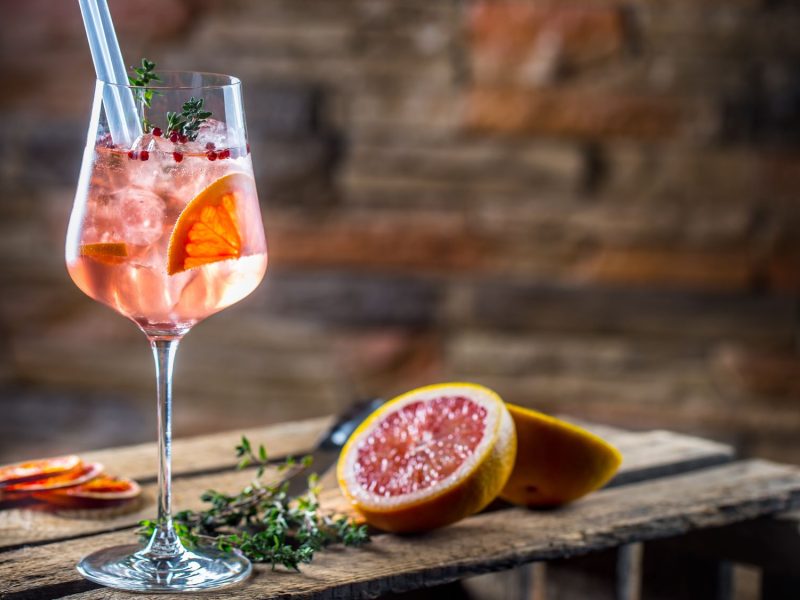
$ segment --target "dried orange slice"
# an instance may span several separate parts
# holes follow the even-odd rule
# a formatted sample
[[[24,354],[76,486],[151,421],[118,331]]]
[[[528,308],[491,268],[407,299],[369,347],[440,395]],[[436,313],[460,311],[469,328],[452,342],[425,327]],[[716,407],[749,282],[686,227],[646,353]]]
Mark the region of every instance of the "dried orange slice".
[[[141,492],[140,486],[134,480],[105,475],[101,475],[89,481],[79,485],[40,492],[33,495],[37,499],[59,507],[81,508],[98,508],[117,505],[137,498]]]
[[[110,243],[93,243],[81,245],[80,250],[81,256],[89,257],[106,263],[116,264],[120,262],[128,256],[127,247],[125,243],[114,242]]]
[[[0,488],[28,481],[48,478],[71,471],[83,463],[78,455],[67,455],[58,457],[41,459],[0,466]]]
[[[369,524],[382,529],[395,532],[423,531],[453,523],[482,509],[494,499],[503,487],[513,467],[516,449],[515,430],[510,414],[498,395],[484,386],[466,383],[449,383],[418,388],[400,396],[383,405],[362,423],[350,437],[339,458],[337,474],[341,489]]]
[[[517,433],[517,456],[513,471],[500,496],[510,502],[531,507],[555,506],[577,499],[603,486],[614,476],[623,458],[616,448],[598,436],[580,427],[539,412],[509,403],[507,406],[514,421]]]
[[[237,216],[237,204],[246,194],[251,193],[254,185],[252,178],[242,173],[233,173],[220,178],[202,191],[186,206],[177,221],[170,238],[168,257],[168,273],[172,275],[190,269],[211,263],[240,257],[242,250],[242,238]]]
[[[31,480],[8,485],[3,488],[4,493],[19,495],[79,485],[90,481],[102,473],[103,469],[103,465],[99,463],[80,463],[79,465],[68,471],[44,478]]]

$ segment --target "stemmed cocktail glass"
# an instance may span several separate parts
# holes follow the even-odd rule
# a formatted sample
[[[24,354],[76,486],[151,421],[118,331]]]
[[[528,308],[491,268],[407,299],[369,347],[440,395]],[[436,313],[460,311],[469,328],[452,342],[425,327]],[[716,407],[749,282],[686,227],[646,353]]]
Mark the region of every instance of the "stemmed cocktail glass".
[[[66,241],[66,261],[70,275],[81,291],[135,322],[149,339],[156,362],[159,438],[158,527],[144,548],[134,545],[104,549],[84,558],[77,567],[86,578],[116,588],[144,591],[181,591],[210,589],[245,579],[251,568],[246,558],[237,553],[221,553],[211,549],[185,548],[174,531],[171,516],[171,384],[174,356],[181,338],[199,321],[241,300],[257,287],[267,267],[267,251],[249,152],[239,79],[223,75],[191,72],[159,73],[161,79],[146,88],[97,81],[88,139]],[[144,132],[133,144],[113,140],[103,97],[133,97]]]

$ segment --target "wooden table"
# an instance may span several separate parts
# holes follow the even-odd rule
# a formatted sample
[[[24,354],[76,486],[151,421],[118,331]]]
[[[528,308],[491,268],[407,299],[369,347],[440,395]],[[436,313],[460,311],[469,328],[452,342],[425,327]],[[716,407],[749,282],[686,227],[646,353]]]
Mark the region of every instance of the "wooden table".
[[[603,550],[616,550],[620,577],[615,597],[629,599],[639,598],[638,568],[642,554],[641,542],[666,538],[687,540],[686,546],[715,551],[715,558],[759,562],[759,545],[786,534],[795,554],[772,559],[798,567],[797,521],[763,518],[800,507],[800,469],[761,460],[735,461],[729,446],[665,431],[627,432],[600,426],[589,426],[619,447],[625,458],[620,472],[607,488],[569,506],[546,512],[499,506],[440,530],[415,536],[375,535],[371,544],[359,549],[332,548],[321,553],[299,573],[272,572],[268,566],[257,564],[254,576],[241,586],[206,595],[202,598],[362,598],[432,586],[487,572],[505,570],[536,561],[562,559]],[[81,578],[73,567],[82,555],[106,546],[132,542],[136,521],[154,516],[155,446],[146,444],[89,453],[83,458],[103,462],[109,472],[135,477],[143,486],[145,499],[139,511],[100,520],[69,518],[30,508],[0,511],[0,598],[141,598],[100,587]],[[174,441],[174,507],[199,508],[199,494],[208,488],[234,492],[251,479],[252,472],[235,472],[233,449],[243,432],[255,443],[265,443],[274,456],[307,452],[331,421],[324,418]],[[333,486],[323,494],[323,502],[335,505],[343,500]],[[743,535],[749,540],[745,549],[735,541]]]

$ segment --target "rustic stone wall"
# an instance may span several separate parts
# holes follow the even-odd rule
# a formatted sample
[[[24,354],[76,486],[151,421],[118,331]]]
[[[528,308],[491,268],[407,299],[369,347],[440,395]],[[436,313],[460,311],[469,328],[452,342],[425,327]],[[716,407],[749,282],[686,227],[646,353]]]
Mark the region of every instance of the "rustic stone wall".
[[[510,401],[630,427],[679,429],[735,443],[744,452],[800,463],[800,359],[796,353],[800,263],[800,6],[780,0],[572,0],[568,2],[456,0],[111,0],[124,51],[131,61],[145,54],[165,67],[229,72],[241,76],[271,255],[268,279],[254,296],[195,328],[181,347],[176,375],[176,429],[180,435],[333,412],[357,395],[389,395],[429,381],[463,378],[491,385]],[[81,295],[63,268],[63,239],[87,123],[93,75],[76,3],[47,1],[3,2],[0,50],[0,169],[5,197],[0,206],[0,361],[0,458],[150,439],[153,434],[153,372],[146,342],[133,326]]]

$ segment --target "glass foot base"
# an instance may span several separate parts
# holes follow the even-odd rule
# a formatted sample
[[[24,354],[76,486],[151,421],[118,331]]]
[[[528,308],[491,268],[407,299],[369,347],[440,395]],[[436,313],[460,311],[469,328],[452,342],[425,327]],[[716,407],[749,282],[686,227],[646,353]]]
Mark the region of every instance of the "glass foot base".
[[[103,549],[85,557],[78,563],[77,569],[85,578],[105,586],[128,591],[167,592],[184,592],[214,589],[234,584],[248,577],[252,569],[250,562],[239,553],[222,553],[212,548],[207,549],[185,550],[174,557],[163,559],[154,559],[137,545],[126,545]]]

